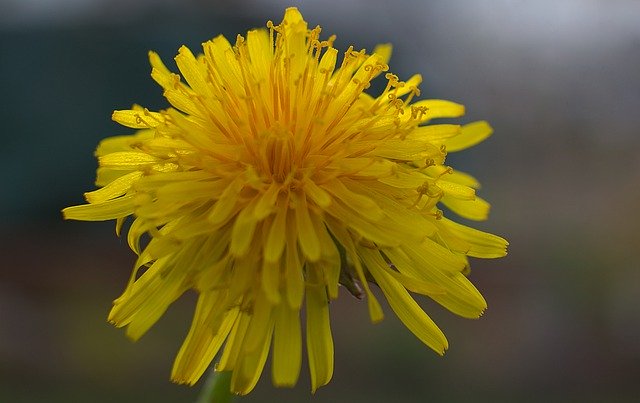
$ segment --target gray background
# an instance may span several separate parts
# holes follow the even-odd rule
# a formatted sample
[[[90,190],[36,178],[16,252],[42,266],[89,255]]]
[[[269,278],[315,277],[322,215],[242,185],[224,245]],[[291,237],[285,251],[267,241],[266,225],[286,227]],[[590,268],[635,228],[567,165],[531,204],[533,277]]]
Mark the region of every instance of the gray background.
[[[0,144],[0,402],[84,402],[193,401],[199,389],[172,385],[168,380],[171,364],[190,323],[195,297],[190,294],[181,299],[143,339],[134,344],[105,321],[111,303],[124,286],[134,259],[124,240],[114,237],[112,223],[61,222],[60,208],[82,202],[82,192],[92,189],[96,164],[92,152],[100,138],[130,132],[110,121],[111,111],[139,103],[154,109],[168,105],[149,76],[146,52],[154,48],[169,65],[182,43],[197,53],[200,43],[222,32],[230,39],[271,19],[278,23],[287,4],[298,4],[308,22],[338,36],[337,46],[372,49],[377,42],[392,42],[395,47],[390,69],[404,79],[415,73],[423,74],[422,97],[445,98],[466,104],[469,115],[462,120],[487,119],[496,131],[485,143],[448,159],[453,166],[473,173],[484,184],[480,194],[493,204],[491,219],[477,226],[505,236],[511,242],[509,257],[495,261],[473,261],[472,279],[488,299],[489,309],[479,322],[458,318],[427,301],[420,300],[448,336],[451,348],[442,359],[420,344],[389,311],[383,324],[370,325],[365,306],[345,293],[331,306],[336,353],[335,379],[312,397],[305,365],[299,385],[291,391],[272,388],[268,366],[248,402],[336,402],[441,401],[498,402],[631,401],[640,394],[640,313],[639,214],[640,196],[640,2],[631,0],[499,1],[368,1],[364,0],[304,1],[1,0],[0,5]]]

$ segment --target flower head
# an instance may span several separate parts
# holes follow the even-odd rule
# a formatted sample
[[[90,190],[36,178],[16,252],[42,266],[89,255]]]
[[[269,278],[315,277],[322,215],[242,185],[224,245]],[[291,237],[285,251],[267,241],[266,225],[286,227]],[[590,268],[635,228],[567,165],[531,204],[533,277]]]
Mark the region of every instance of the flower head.
[[[155,53],[150,53],[153,77],[173,107],[156,113],[140,107],[113,112],[114,121],[138,130],[135,134],[104,139],[96,151],[99,161],[96,185],[99,189],[85,194],[88,204],[65,208],[65,218],[91,221],[115,219],[118,234],[127,216],[133,218],[126,238],[138,257],[129,284],[112,308],[108,319],[134,339],[141,337],[183,292],[193,288],[200,294],[191,328],[173,366],[172,380],[193,385],[220,351],[218,370],[233,370],[232,391],[245,395],[255,386],[271,348],[273,383],[278,386],[293,386],[298,380],[302,354],[301,309],[306,309],[306,344],[313,391],[331,380],[333,368],[333,346],[329,317],[329,301],[338,297],[340,283],[356,296],[366,299],[372,322],[382,321],[383,311],[370,286],[377,285],[398,317],[418,338],[441,355],[448,346],[445,336],[408,292],[426,295],[456,314],[477,319],[487,306],[483,297],[467,278],[468,256],[490,258],[505,256],[507,241],[446,219],[438,206],[443,205],[464,218],[485,220],[490,205],[475,195],[478,181],[443,164],[447,153],[470,147],[492,134],[487,122],[425,125],[430,119],[458,117],[465,113],[462,105],[442,100],[413,101],[419,94],[419,74],[405,81],[387,72],[391,46],[381,44],[372,54],[348,48],[341,60],[331,38],[320,40],[320,26],[310,30],[297,9],[288,8],[280,25],[267,22],[267,29],[251,30],[232,45],[221,35],[203,44],[204,54],[196,56],[184,46],[174,60],[182,76],[170,72]],[[366,92],[372,80],[383,73],[387,86],[377,97]]]

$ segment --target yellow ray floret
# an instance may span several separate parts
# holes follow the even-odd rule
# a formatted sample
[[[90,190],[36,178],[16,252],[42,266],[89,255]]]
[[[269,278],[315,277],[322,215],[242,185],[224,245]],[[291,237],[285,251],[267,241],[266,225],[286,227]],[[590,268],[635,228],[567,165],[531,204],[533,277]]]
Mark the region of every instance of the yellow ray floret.
[[[246,395],[255,387],[271,350],[271,372],[274,385],[291,387],[298,381],[304,345],[307,352],[312,391],[328,383],[333,375],[334,353],[329,312],[330,300],[338,297],[340,285],[367,303],[372,322],[383,320],[383,309],[371,289],[376,284],[395,313],[411,332],[440,355],[449,347],[444,334],[415,301],[411,293],[424,294],[456,314],[477,319],[487,306],[484,298],[467,278],[468,257],[493,258],[506,255],[506,240],[444,218],[442,205],[466,219],[485,220],[490,204],[476,196],[479,181],[444,164],[448,153],[471,147],[489,136],[493,129],[484,121],[465,124],[427,124],[433,119],[463,116],[465,107],[450,101],[435,99],[418,100],[420,74],[403,81],[387,71],[392,46],[380,44],[371,54],[350,47],[343,53],[333,47],[335,37],[320,39],[321,27],[310,29],[297,8],[288,8],[280,25],[268,22],[265,29],[251,30],[232,44],[221,35],[203,44],[202,55],[181,46],[175,59],[179,74],[171,72],[154,52],[149,53],[153,79],[161,86],[171,107],[158,112],[139,107],[113,112],[113,120],[138,132],[103,140],[96,151],[99,163],[96,190],[85,193],[86,204],[63,209],[64,218],[91,221],[116,219],[118,234],[127,216],[132,218],[126,240],[138,256],[129,284],[113,306],[108,320],[138,340],[187,289],[200,294],[191,327],[175,361],[171,376],[178,383],[194,384],[217,356],[218,371],[232,371],[232,392]],[[376,76],[388,82],[380,94],[366,93]],[[306,309],[303,337],[301,309]]]

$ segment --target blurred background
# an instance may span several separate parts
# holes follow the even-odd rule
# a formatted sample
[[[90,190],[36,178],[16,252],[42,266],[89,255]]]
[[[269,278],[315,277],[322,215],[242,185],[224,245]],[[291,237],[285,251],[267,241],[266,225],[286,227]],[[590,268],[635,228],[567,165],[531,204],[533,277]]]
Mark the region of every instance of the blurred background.
[[[96,164],[92,153],[100,138],[130,132],[110,121],[111,111],[139,103],[153,110],[168,106],[149,74],[147,50],[157,50],[168,64],[183,43],[196,51],[204,41],[222,32],[229,38],[271,20],[279,22],[286,6],[298,5],[310,25],[322,25],[324,34],[338,34],[337,47],[373,48],[378,42],[394,43],[391,70],[403,78],[423,73],[422,97],[451,99],[466,105],[468,114],[462,121],[486,119],[495,127],[495,134],[481,145],[447,159],[452,166],[472,173],[484,183],[480,194],[493,204],[491,219],[476,226],[505,236],[511,243],[508,257],[495,261],[473,261],[472,280],[487,298],[490,307],[480,321],[457,318],[429,301],[420,301],[449,337],[450,349],[443,359],[424,347],[389,311],[382,324],[370,325],[364,304],[344,293],[331,307],[336,353],[334,381],[311,396],[306,366],[296,389],[273,389],[268,366],[254,392],[238,402],[424,402],[494,402],[637,401],[640,391],[640,267],[638,256],[640,237],[640,0],[447,1],[321,0],[312,1],[118,0],[0,0],[0,113],[2,149],[0,168],[0,402],[193,402],[203,382],[190,389],[169,383],[170,366],[189,327],[195,296],[185,295],[145,337],[135,344],[105,321],[113,299],[122,291],[134,260],[125,240],[115,237],[112,223],[62,222],[60,208],[82,202],[82,192],[92,190]]]

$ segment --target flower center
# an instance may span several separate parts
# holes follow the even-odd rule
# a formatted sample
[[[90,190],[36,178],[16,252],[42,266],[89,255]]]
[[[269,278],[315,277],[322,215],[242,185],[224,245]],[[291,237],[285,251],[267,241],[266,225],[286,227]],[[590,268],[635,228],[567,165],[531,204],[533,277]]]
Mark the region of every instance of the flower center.
[[[267,130],[259,141],[258,148],[261,152],[260,159],[256,165],[261,176],[269,178],[278,183],[284,183],[287,179],[295,175],[296,168],[300,165],[302,156],[298,154],[293,133],[288,128],[276,123]]]

